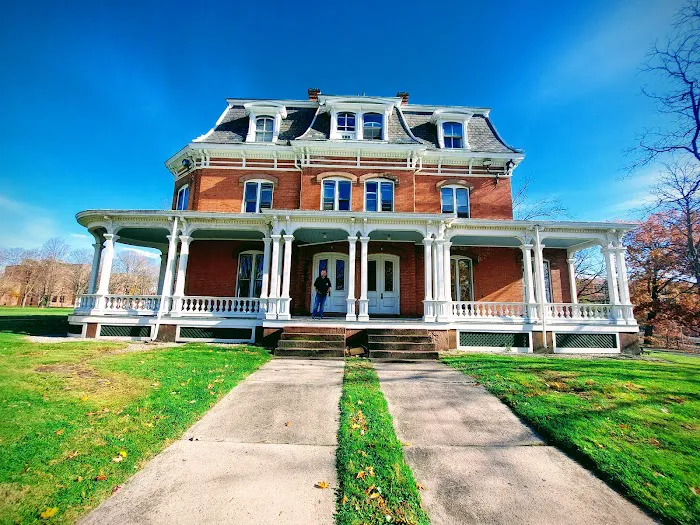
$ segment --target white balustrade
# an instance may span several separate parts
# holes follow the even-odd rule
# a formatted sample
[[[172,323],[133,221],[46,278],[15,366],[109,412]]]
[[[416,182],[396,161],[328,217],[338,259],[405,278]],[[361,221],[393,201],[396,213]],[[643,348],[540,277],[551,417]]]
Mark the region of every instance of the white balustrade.
[[[81,313],[88,312],[92,310],[96,307],[98,295],[94,294],[82,294],[77,297],[75,309],[74,308],[75,313]]]
[[[126,295],[110,294],[104,296],[104,306],[102,309],[103,312],[109,314],[116,314],[133,313],[137,315],[147,315],[154,314],[159,308],[161,297],[156,295]]]
[[[620,317],[620,307],[615,305],[587,303],[574,304],[566,303],[551,303],[544,305],[548,318],[556,320],[607,320]]]
[[[267,299],[253,298],[225,297],[195,296],[188,296],[178,299],[180,302],[179,315],[184,316],[229,317],[256,317],[260,312],[262,302]]]
[[[452,301],[452,316],[457,319],[477,318],[478,319],[498,319],[507,318],[522,319],[527,317],[527,306],[525,303],[505,302],[458,301]]]

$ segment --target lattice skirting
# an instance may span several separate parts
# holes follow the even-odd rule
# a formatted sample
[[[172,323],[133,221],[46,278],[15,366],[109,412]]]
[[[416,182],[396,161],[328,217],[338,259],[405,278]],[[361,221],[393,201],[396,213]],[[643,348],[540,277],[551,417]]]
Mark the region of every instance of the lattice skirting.
[[[102,324],[100,328],[100,337],[117,337],[140,338],[150,338],[152,326],[138,326],[116,325],[106,325]]]
[[[253,337],[253,328],[228,328],[206,327],[195,327],[181,326],[179,334],[179,339],[186,340],[211,340],[234,341],[250,341]]]
[[[473,347],[492,348],[528,348],[530,345],[530,334],[526,333],[503,333],[481,332],[471,332],[459,331],[459,346],[467,348]]]
[[[580,348],[593,349],[617,349],[617,339],[615,334],[596,334],[566,333],[556,333],[556,347],[559,349]]]

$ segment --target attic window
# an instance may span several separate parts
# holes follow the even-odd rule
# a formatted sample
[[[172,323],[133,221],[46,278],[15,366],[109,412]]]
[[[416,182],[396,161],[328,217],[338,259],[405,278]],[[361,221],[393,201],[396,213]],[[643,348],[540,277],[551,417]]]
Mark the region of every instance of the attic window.
[[[445,122],[442,124],[443,130],[444,148],[449,149],[463,148],[463,125],[459,122]]]
[[[382,140],[383,136],[383,115],[376,113],[365,113],[363,116],[363,140]]]
[[[355,139],[356,123],[356,114],[348,112],[338,113],[337,120],[337,129],[342,139]]]
[[[270,117],[261,117],[256,119],[255,142],[273,142],[274,128],[274,119]]]

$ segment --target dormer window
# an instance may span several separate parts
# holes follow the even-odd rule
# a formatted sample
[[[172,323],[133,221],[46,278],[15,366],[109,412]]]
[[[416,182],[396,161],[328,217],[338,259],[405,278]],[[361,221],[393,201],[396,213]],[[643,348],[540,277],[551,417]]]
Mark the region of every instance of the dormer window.
[[[176,202],[176,210],[188,210],[189,190],[189,185],[184,185],[178,190]]]
[[[262,180],[254,180],[245,182],[243,209],[244,212],[251,213],[258,213],[265,209],[272,209],[273,185],[271,182]]]
[[[444,122],[442,125],[443,130],[444,148],[449,149],[463,148],[463,125],[459,122]]]
[[[256,119],[255,142],[273,142],[274,130],[274,118],[265,116],[267,117],[260,117]]]
[[[469,189],[461,186],[445,186],[441,188],[441,209],[442,213],[454,214],[459,218],[469,218],[470,214],[469,205]]]
[[[363,140],[383,140],[383,115],[376,113],[365,113],[363,116]]]
[[[356,115],[353,113],[347,112],[343,112],[338,114],[337,119],[337,129],[339,134],[342,139],[354,139],[356,135]]]

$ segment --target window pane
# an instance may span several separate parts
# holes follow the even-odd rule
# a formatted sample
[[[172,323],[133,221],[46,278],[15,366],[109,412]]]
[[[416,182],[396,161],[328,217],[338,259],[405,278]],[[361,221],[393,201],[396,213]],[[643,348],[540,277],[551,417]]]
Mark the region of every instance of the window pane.
[[[335,190],[335,181],[325,181],[323,185],[323,210],[334,210]]]
[[[345,260],[336,260],[335,277],[335,290],[345,290]]]
[[[442,213],[454,213],[453,192],[453,188],[442,188],[441,192],[442,208]]]
[[[451,300],[461,300],[457,296],[457,289],[458,279],[457,275],[458,269],[456,265],[456,260],[451,258],[450,263],[450,282],[451,294],[450,296]]]
[[[350,211],[350,196],[351,186],[350,182],[346,181],[338,181],[338,211]]]
[[[394,291],[394,265],[393,261],[386,260],[384,263],[384,292],[390,292]]]
[[[260,201],[260,209],[270,209],[272,206],[272,201],[273,185],[268,183],[261,184]]]
[[[320,276],[322,270],[328,270],[328,259],[320,259],[319,262],[318,275]]]
[[[543,261],[544,270],[545,290],[545,296],[547,302],[552,302],[551,283],[551,278],[550,265],[549,261]]]
[[[257,199],[258,183],[248,182],[245,186],[245,211],[254,213],[258,211],[257,208]]]
[[[263,261],[263,254],[257,254],[255,257],[255,280],[254,284],[253,297],[259,298],[261,294],[262,288]]]
[[[470,217],[469,216],[468,190],[463,188],[455,189],[456,193],[456,197],[457,213],[458,217],[466,218]]]
[[[367,140],[381,140],[382,136],[383,116],[376,113],[366,113],[363,117],[363,138]]]
[[[471,267],[471,262],[467,259],[458,259],[458,275],[460,292],[459,301],[472,301]]]
[[[368,275],[368,291],[372,291],[377,292],[377,264],[376,260],[369,260],[367,269]]]
[[[252,267],[252,254],[245,254],[240,256],[238,274],[238,284],[237,297],[250,297],[250,283]]]
[[[339,113],[337,121],[337,127],[339,131],[355,131],[355,115],[352,113]]]
[[[377,211],[377,189],[378,183],[374,182],[366,182],[366,211]]]
[[[393,184],[388,182],[384,182],[380,184],[381,188],[381,211],[393,211]]]

